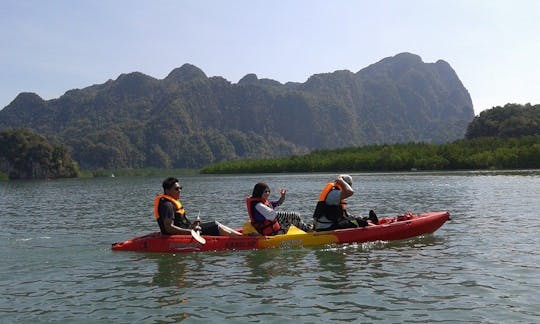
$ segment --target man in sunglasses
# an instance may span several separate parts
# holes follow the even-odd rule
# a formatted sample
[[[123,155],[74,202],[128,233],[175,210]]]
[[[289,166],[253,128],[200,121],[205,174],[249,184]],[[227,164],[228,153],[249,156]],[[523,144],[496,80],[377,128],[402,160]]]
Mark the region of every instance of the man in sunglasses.
[[[165,194],[158,195],[154,201],[154,215],[160,228],[162,234],[171,235],[191,235],[191,230],[194,229],[202,235],[209,235],[216,236],[220,235],[233,236],[240,236],[242,234],[216,221],[202,223],[196,222],[191,222],[186,216],[185,210],[179,199],[182,189],[177,178],[169,177],[163,181],[162,186]]]

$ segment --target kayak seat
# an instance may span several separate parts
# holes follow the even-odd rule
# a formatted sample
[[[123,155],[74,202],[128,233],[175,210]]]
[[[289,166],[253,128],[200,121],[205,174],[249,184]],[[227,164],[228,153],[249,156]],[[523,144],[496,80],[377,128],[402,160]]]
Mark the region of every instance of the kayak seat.
[[[260,236],[260,234],[253,226],[250,221],[246,221],[243,225],[242,233],[243,235],[254,236]]]
[[[379,222],[378,218],[376,214],[373,210],[371,210],[369,211],[369,215],[368,219],[374,224],[378,224]]]
[[[306,234],[306,232],[299,228],[293,225],[291,225],[288,230],[286,234],[288,235],[299,234]]]

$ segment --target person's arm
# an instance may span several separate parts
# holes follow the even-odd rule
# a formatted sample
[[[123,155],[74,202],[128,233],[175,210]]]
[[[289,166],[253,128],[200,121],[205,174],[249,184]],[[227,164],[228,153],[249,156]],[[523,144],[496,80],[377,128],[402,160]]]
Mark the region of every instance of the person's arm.
[[[274,207],[278,207],[278,206],[282,205],[285,200],[286,193],[286,189],[282,188],[280,190],[280,195],[281,195],[278,201],[274,203],[273,202]]]
[[[274,220],[276,217],[276,211],[271,208],[260,202],[255,205],[255,209],[268,220]]]
[[[168,235],[187,235],[191,234],[191,230],[178,227],[178,226],[174,225],[174,216],[175,212],[173,204],[170,202],[164,202],[159,211],[160,215],[162,216],[164,228]]]
[[[340,177],[339,178],[335,180],[335,184],[340,188],[341,194],[340,199],[345,199],[353,195],[354,193],[354,191],[351,186]]]
[[[190,235],[191,233],[191,229],[185,229],[174,225],[173,219],[167,218],[163,220],[163,224],[166,231],[169,235]]]

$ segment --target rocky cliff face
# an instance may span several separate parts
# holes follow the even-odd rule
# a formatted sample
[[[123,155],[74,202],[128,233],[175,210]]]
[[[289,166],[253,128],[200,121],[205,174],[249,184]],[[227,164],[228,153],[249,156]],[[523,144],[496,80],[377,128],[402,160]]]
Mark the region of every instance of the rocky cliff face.
[[[235,85],[220,77],[207,77],[204,72],[192,65],[186,64],[174,70],[162,81],[138,72],[123,74],[116,79],[82,89],[70,90],[58,99],[45,101],[35,94],[21,93],[13,102],[0,112],[0,129],[27,127],[47,136],[52,136],[73,149],[73,156],[83,168],[170,167],[199,167],[209,163],[226,159],[271,157],[302,153],[315,149],[327,149],[348,146],[419,141],[440,143],[462,138],[474,114],[470,96],[449,64],[441,60],[435,63],[424,63],[418,55],[403,53],[382,60],[357,72],[341,71],[313,75],[304,83],[282,83],[248,74]]]

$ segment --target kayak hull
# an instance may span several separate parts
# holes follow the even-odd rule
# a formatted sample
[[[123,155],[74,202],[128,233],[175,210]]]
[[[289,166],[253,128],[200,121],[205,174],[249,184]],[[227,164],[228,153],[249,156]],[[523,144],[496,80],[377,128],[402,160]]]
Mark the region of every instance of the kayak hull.
[[[307,233],[297,229],[282,235],[270,236],[203,236],[206,240],[206,244],[199,243],[190,235],[162,235],[159,231],[114,244],[111,249],[118,251],[154,252],[169,253],[197,252],[229,250],[245,250],[275,248],[291,248],[305,246],[314,246],[332,244],[360,243],[374,241],[389,241],[406,239],[421,235],[433,233],[451,217],[447,211],[438,211],[419,214],[410,214],[379,218],[379,224],[366,227],[319,232],[311,232]]]

